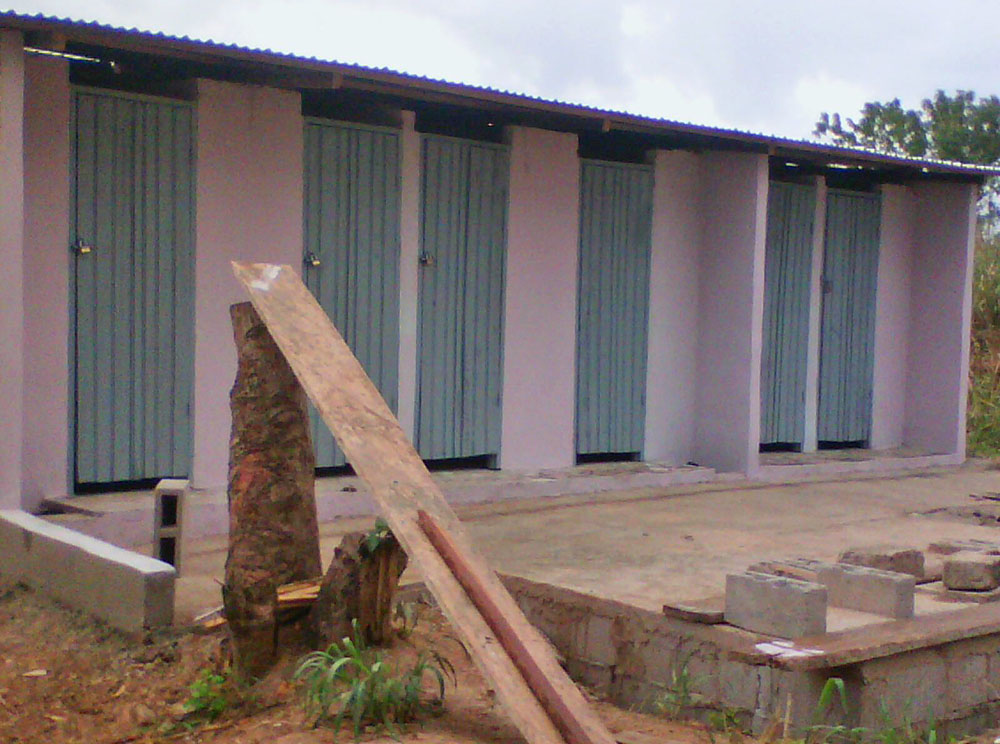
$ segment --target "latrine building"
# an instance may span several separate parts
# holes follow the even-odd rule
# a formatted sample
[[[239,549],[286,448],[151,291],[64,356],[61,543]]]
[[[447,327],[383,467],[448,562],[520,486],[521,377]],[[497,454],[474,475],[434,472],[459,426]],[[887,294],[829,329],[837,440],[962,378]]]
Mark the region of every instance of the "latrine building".
[[[521,470],[567,467],[587,459],[636,459],[759,476],[762,450],[855,447],[917,450],[935,462],[963,461],[975,200],[986,170],[638,117],[377,70],[78,22],[0,13],[0,258],[3,268],[0,359],[0,504],[33,508],[46,497],[170,476],[186,476],[200,489],[225,484],[229,430],[228,393],[236,367],[227,306],[243,299],[228,267],[232,259],[288,263],[298,268],[428,460]],[[318,464],[334,468],[345,461],[328,432],[316,425]]]

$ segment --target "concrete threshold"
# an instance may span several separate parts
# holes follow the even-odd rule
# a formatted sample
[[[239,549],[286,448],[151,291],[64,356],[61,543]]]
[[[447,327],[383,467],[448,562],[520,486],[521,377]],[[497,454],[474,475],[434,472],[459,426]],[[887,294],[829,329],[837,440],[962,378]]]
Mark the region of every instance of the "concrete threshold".
[[[506,502],[549,500],[554,498],[709,483],[717,479],[713,469],[695,466],[670,466],[653,463],[602,463],[563,469],[523,473],[477,470],[435,472],[433,476],[451,504],[457,506]],[[152,541],[154,502],[152,490],[46,500],[49,506],[58,509],[65,503],[66,513],[46,516],[48,520],[97,538],[125,547],[145,545]],[[362,481],[354,475],[320,477],[316,481],[317,512],[320,523],[348,517],[373,515],[375,506]],[[228,529],[228,509],[225,489],[190,489],[185,497],[184,538],[191,541],[227,534]]]
[[[85,611],[126,632],[137,633],[146,628],[170,625],[173,619],[176,570],[168,564],[49,522],[19,510],[0,511],[0,574],[9,579],[23,582],[68,605]]]

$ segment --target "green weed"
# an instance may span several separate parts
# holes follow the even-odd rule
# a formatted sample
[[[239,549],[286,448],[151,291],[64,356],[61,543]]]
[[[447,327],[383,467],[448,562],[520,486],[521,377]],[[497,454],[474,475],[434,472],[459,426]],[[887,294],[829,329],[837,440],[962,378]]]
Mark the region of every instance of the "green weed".
[[[314,719],[314,726],[330,718],[337,731],[347,718],[352,722],[354,735],[357,740],[367,724],[396,733],[398,724],[414,720],[420,713],[439,711],[444,701],[446,678],[455,683],[454,669],[448,660],[436,652],[422,653],[408,670],[395,670],[388,666],[380,652],[366,648],[355,620],[353,624],[355,639],[345,638],[339,643],[332,644],[324,651],[312,652],[302,659],[293,677],[303,683],[304,704],[308,715]],[[424,690],[424,681],[428,676],[436,685],[436,694],[427,697]]]
[[[909,705],[906,706],[900,723],[895,723],[884,701],[880,702],[879,711],[880,724],[877,728],[859,727],[850,727],[844,724],[831,724],[823,723],[828,717],[834,707],[834,703],[838,701],[841,714],[847,714],[848,710],[846,686],[842,678],[830,677],[824,685],[813,713],[813,723],[807,729],[804,744],[826,744],[833,741],[839,744],[859,744],[863,743],[890,744],[938,744],[937,730],[934,724],[925,729],[920,729],[914,726],[909,711]]]
[[[1000,457],[1000,238],[980,239],[977,245],[973,274],[973,300],[968,413],[967,418],[968,450],[970,455],[985,457]]]
[[[652,700],[652,707],[655,712],[667,718],[676,719],[688,709],[703,702],[703,697],[693,690],[697,682],[690,673],[689,664],[691,655],[683,659],[671,669],[669,683],[662,685],[663,691]]]
[[[185,709],[190,713],[211,722],[218,718],[226,710],[230,702],[226,689],[227,683],[227,675],[216,673],[209,669],[204,669],[199,676],[189,687],[189,697],[183,704]]]

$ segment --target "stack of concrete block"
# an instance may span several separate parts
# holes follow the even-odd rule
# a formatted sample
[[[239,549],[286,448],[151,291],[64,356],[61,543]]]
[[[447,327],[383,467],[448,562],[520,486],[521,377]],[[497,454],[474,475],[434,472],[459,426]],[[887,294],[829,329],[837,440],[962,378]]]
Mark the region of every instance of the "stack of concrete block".
[[[829,603],[834,606],[899,619],[913,618],[916,580],[912,574],[888,571],[850,564],[839,563],[824,565],[817,570],[817,581],[828,589]]]
[[[885,571],[912,575],[918,582],[925,577],[925,557],[923,551],[908,547],[889,545],[880,545],[854,548],[850,548],[842,552],[838,558],[838,563],[849,564]]]
[[[730,624],[760,633],[788,639],[825,633],[828,605],[898,619],[913,618],[916,578],[911,572],[903,573],[845,563],[828,563],[804,559],[782,562],[767,562],[756,564],[743,573],[726,576],[725,620]]]
[[[726,581],[725,610],[724,616],[727,623],[755,632],[786,638],[792,638],[822,634],[826,632],[827,591],[825,587],[814,582],[748,571],[741,574],[728,575]]]
[[[962,550],[945,557],[942,578],[945,587],[952,590],[986,592],[1000,588],[1000,556],[997,552]]]

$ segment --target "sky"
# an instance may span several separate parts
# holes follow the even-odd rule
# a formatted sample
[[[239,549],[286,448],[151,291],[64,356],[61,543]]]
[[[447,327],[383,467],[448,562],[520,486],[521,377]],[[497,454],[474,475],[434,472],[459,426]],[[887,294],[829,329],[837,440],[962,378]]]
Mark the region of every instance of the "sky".
[[[991,0],[835,0],[627,0],[616,2],[584,0],[168,0],[27,0],[6,7],[21,13],[41,13],[360,64],[666,119],[808,139],[822,110],[854,116],[866,101],[898,98],[913,108],[937,90],[972,90],[981,95],[1000,94],[1000,4]]]

